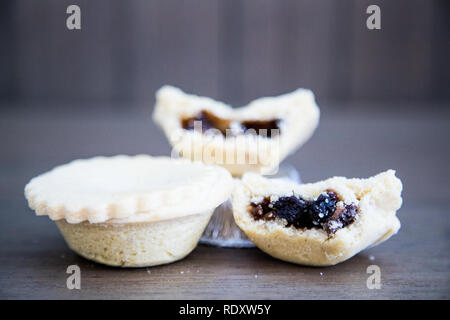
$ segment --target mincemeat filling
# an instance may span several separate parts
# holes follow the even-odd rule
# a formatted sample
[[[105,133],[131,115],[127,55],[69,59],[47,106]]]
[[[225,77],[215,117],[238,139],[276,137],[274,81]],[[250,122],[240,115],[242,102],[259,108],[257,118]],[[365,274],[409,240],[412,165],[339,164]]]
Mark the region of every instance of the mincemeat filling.
[[[231,134],[235,136],[237,131],[239,134],[246,133],[252,133],[258,135],[264,135],[269,138],[271,138],[274,130],[279,131],[279,119],[263,120],[247,120],[239,122],[234,122],[231,120],[222,118],[207,110],[203,110],[194,116],[183,118],[181,121],[182,128],[186,130],[194,130],[195,121],[201,121],[202,129],[202,133],[210,129],[215,129],[223,135]],[[233,123],[235,127],[231,127]]]
[[[287,222],[286,227],[294,226],[299,229],[309,229],[316,228],[325,230],[331,236],[338,230],[352,223],[356,218],[358,214],[358,207],[354,204],[343,204],[340,200],[338,194],[332,190],[326,190],[314,200],[306,200],[294,195],[280,197],[275,201],[271,201],[269,197],[265,197],[261,202],[255,203],[251,203],[249,207],[249,212],[255,220],[273,220],[277,218],[283,219]]]

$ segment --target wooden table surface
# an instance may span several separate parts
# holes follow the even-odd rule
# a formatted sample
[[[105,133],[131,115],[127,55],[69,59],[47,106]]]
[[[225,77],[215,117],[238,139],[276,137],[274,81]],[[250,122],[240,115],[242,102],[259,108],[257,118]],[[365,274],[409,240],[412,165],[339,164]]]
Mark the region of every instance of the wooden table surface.
[[[53,222],[45,217],[36,217],[28,207],[23,195],[23,188],[27,181],[34,176],[73,159],[101,155],[148,153],[155,155],[168,154],[170,150],[162,133],[152,124],[149,113],[77,112],[75,107],[65,112],[63,107],[42,113],[38,106],[17,113],[13,107],[0,112],[0,298],[35,299],[39,298],[90,299],[133,299],[137,298],[156,299],[320,299],[324,298],[351,299],[359,298],[384,299],[450,298],[450,190],[449,177],[450,149],[447,142],[450,132],[450,113],[424,112],[429,106],[424,105],[416,111],[400,112],[380,111],[368,113],[351,110],[336,112],[323,112],[320,126],[313,137],[306,145],[287,160],[299,170],[305,183],[337,175],[356,177],[367,177],[389,168],[397,169],[397,173],[404,183],[404,204],[398,213],[402,226],[400,232],[388,241],[336,266],[323,268],[303,267],[276,260],[256,249],[226,249],[199,245],[185,260],[168,265],[150,268],[130,269],[111,268],[85,260],[69,250]],[[66,267],[76,263],[81,269],[81,290],[67,290],[66,285]],[[367,267],[374,264],[381,268],[381,290],[367,289]]]

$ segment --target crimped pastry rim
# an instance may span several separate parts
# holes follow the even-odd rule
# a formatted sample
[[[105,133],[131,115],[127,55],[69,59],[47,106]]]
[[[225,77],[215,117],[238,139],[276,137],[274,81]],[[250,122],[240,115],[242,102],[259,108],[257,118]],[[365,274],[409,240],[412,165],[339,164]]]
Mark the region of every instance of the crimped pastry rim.
[[[190,161],[186,159],[173,159],[162,156],[154,157],[147,155],[117,155],[110,157],[99,156],[87,159],[79,159],[56,167],[51,170],[32,179],[25,187],[25,196],[31,209],[35,210],[37,215],[46,215],[53,220],[65,219],[68,223],[79,223],[85,221],[93,223],[99,223],[113,221],[117,223],[138,222],[147,222],[165,220],[199,213],[216,207],[229,198],[232,186],[232,177],[225,169],[214,166],[207,166],[201,163]],[[55,182],[52,187],[52,179],[57,179],[59,174],[63,176],[61,172],[73,170],[75,175],[82,165],[94,167],[106,163],[116,161],[120,162],[127,161],[130,168],[140,162],[151,165],[157,162],[165,163],[169,166],[184,166],[188,171],[191,165],[202,172],[202,176],[194,181],[165,189],[158,189],[147,192],[133,192],[106,197],[87,201],[81,194],[66,194],[60,190],[54,190],[61,185]]]

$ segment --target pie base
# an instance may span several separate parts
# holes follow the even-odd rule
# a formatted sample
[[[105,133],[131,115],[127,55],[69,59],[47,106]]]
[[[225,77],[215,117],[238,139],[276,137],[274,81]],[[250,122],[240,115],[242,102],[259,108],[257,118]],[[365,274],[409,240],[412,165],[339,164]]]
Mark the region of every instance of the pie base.
[[[134,223],[101,223],[91,224],[87,222],[75,224],[67,223],[64,219],[55,221],[68,245],[72,250],[85,258],[105,265],[123,267],[146,267],[165,264],[180,260],[187,256],[196,246],[214,210],[210,210],[203,213],[163,221]]]

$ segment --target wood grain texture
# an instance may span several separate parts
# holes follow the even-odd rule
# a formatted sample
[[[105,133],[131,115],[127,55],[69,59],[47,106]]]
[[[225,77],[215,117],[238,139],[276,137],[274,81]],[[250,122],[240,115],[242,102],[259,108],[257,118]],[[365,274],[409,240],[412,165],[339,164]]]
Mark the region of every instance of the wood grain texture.
[[[102,155],[148,153],[155,155],[168,154],[170,150],[163,135],[151,122],[149,114],[100,112],[64,112],[64,105],[60,105],[59,112],[45,113],[47,106],[35,104],[28,112],[20,112],[21,108],[7,107],[0,114],[0,217],[0,299],[55,299],[108,299],[162,299],[166,298],[185,299],[321,299],[325,298],[352,299],[360,298],[387,299],[450,298],[450,239],[448,166],[450,155],[446,140],[450,134],[449,113],[432,114],[421,112],[399,113],[323,112],[319,130],[306,145],[286,161],[296,166],[306,183],[335,175],[366,177],[389,168],[394,168],[404,184],[404,204],[398,214],[402,224],[401,232],[387,242],[334,267],[320,268],[303,267],[276,260],[256,249],[227,249],[199,246],[185,259],[173,264],[145,269],[128,269],[110,268],[85,260],[69,250],[53,222],[44,217],[37,217],[28,209],[22,190],[29,179],[57,165],[74,159]],[[81,290],[66,290],[66,267],[72,264],[79,265],[82,273]],[[373,264],[380,266],[382,287],[379,291],[366,289],[367,267]],[[323,106],[329,110],[346,110],[338,106]],[[423,105],[417,110],[426,110],[431,105]]]

